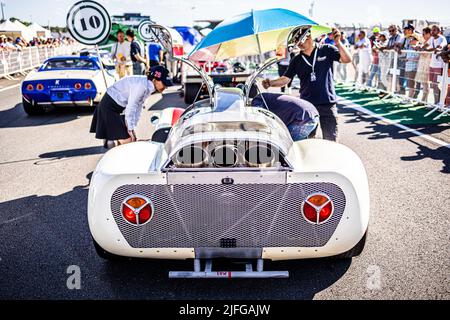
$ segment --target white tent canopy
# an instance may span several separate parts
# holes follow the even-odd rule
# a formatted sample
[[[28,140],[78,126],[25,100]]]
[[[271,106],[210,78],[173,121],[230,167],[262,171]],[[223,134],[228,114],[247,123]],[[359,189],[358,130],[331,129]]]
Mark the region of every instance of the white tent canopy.
[[[30,28],[26,26],[17,20],[12,23],[17,26],[17,27],[21,33],[21,37],[23,37],[26,41],[30,41],[35,37],[37,36],[37,33]]]
[[[6,20],[6,21],[0,24],[0,35],[6,35],[4,36],[15,38],[21,36],[22,32],[21,34],[20,28],[10,21],[8,20]]]
[[[38,37],[51,38],[52,36],[50,30],[44,28],[40,25],[36,23],[32,23],[29,27],[32,31],[36,33]]]
[[[0,24],[0,32],[20,32],[20,28],[15,24],[9,20],[6,20],[6,21]]]

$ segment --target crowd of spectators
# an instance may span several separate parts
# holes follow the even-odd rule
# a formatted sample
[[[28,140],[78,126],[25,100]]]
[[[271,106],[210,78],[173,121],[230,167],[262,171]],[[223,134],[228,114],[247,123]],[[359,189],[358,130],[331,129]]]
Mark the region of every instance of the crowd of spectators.
[[[353,39],[354,57],[354,64],[356,71],[356,81],[369,87],[375,87],[385,92],[392,87],[393,76],[389,71],[396,64],[396,68],[399,72],[395,85],[395,92],[413,99],[418,99],[421,93],[420,101],[427,102],[431,91],[433,92],[434,104],[439,103],[441,93],[439,85],[439,80],[444,71],[444,52],[448,52],[449,48],[446,38],[442,34],[441,28],[436,25],[425,27],[420,34],[412,25],[406,25],[401,31],[396,25],[391,25],[388,29],[388,33],[381,32],[380,28],[374,28],[370,39],[364,29]],[[395,62],[394,51],[399,55]],[[380,93],[381,98],[387,93]]]
[[[0,52],[22,51],[24,49],[30,47],[36,47],[43,48],[41,47],[53,48],[57,48],[63,46],[70,45],[74,44],[74,40],[70,38],[65,37],[61,38],[48,38],[46,39],[42,37],[34,37],[31,41],[27,41],[21,37],[14,38],[9,36],[9,37],[4,35],[0,35]]]

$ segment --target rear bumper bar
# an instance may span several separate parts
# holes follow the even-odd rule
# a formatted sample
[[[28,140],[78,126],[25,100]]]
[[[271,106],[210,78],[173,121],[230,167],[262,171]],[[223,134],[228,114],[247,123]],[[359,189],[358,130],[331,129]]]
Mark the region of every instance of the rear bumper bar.
[[[251,261],[247,262],[245,271],[212,271],[212,260],[208,258],[205,262],[205,269],[203,272],[201,269],[201,259],[194,259],[194,271],[177,271],[169,272],[169,278],[174,279],[222,279],[226,278],[230,279],[237,278],[256,279],[279,278],[289,278],[289,271],[263,271],[264,265],[263,259],[257,259],[257,269],[255,272],[253,269],[253,265]]]

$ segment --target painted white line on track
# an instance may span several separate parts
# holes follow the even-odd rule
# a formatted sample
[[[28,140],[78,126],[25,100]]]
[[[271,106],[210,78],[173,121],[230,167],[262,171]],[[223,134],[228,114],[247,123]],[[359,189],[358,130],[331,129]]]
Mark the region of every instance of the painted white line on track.
[[[408,127],[386,118],[375,113],[349,100],[339,97],[338,103],[346,107],[349,107],[353,109],[366,114],[370,116],[378,119],[390,125],[393,125],[407,132],[411,133],[420,137],[433,143],[450,149],[450,144],[442,140],[438,139],[414,129]]]
[[[0,89],[0,92],[2,92],[12,89],[16,88],[21,86],[20,82],[19,84],[17,84],[4,88]]]

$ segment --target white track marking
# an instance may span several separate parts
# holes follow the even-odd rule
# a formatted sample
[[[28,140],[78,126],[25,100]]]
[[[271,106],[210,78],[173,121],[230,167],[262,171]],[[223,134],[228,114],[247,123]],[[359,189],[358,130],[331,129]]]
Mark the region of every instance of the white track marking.
[[[338,104],[348,107],[366,114],[370,116],[378,119],[390,125],[393,125],[405,131],[416,135],[437,145],[439,145],[450,149],[450,144],[444,141],[423,133],[419,131],[398,123],[394,121],[390,120],[371,111],[349,100],[339,97]]]
[[[16,88],[21,86],[20,82],[19,84],[17,84],[1,89],[0,88],[0,92],[2,92],[12,89]]]

